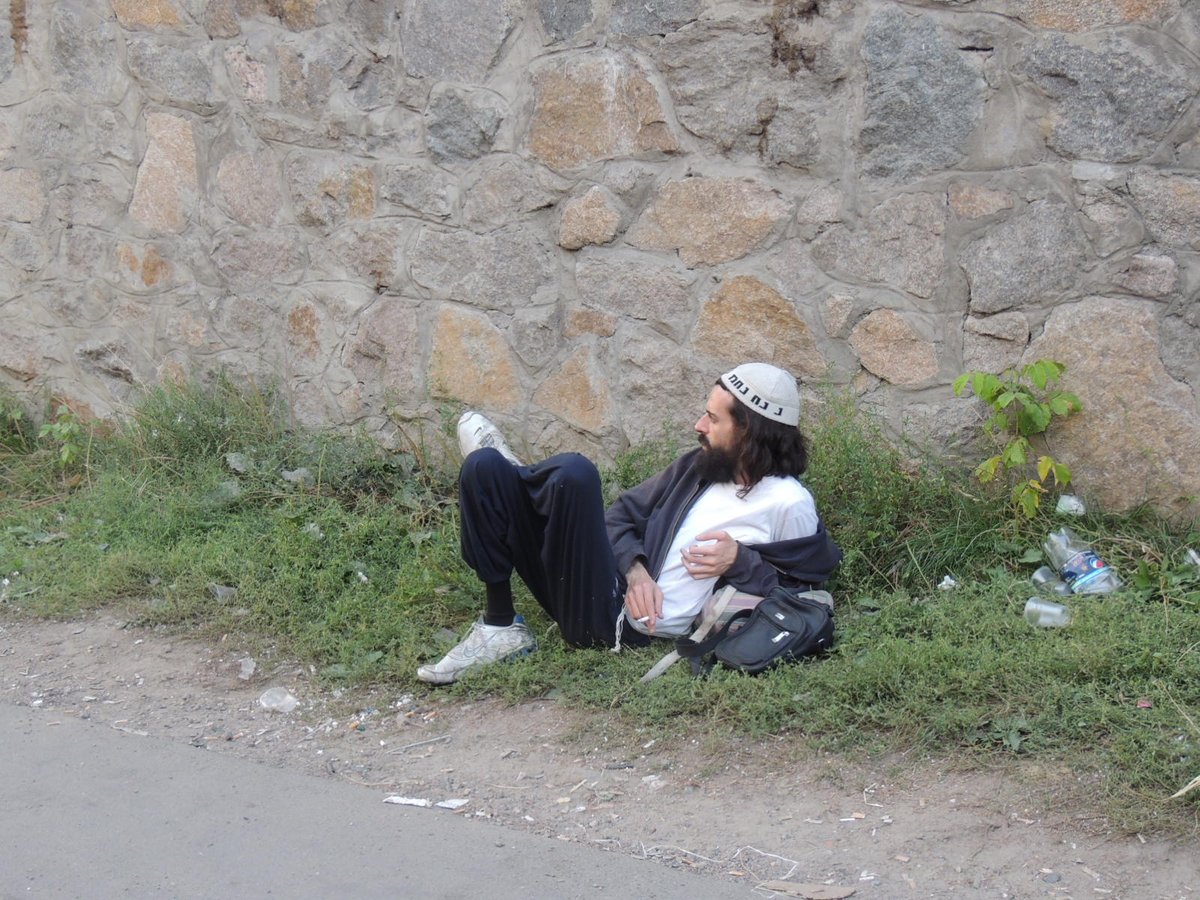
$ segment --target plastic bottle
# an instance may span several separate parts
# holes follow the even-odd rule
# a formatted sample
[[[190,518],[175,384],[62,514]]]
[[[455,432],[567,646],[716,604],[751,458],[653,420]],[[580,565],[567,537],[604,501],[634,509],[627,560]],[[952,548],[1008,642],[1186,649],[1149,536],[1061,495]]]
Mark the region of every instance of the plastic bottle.
[[[263,692],[260,696],[258,702],[265,710],[287,713],[293,712],[299,704],[299,700],[284,687],[272,687]]]
[[[1078,594],[1109,593],[1120,589],[1123,584],[1112,570],[1086,543],[1079,539],[1071,529],[1064,527],[1049,534],[1043,544],[1043,549],[1065,583],[1070,586],[1072,592]]]
[[[1042,566],[1033,573],[1030,580],[1042,590],[1066,597],[1072,593],[1071,589],[1059,576],[1057,570],[1049,566]]]

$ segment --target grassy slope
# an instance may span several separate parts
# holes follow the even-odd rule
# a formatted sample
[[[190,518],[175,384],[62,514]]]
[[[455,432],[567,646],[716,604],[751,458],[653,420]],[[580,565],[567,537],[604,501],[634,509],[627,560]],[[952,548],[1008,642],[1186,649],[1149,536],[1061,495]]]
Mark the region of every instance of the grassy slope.
[[[1184,801],[1165,799],[1200,770],[1200,572],[1183,564],[1183,551],[1198,535],[1147,514],[1071,520],[1130,583],[1119,595],[1072,598],[1075,621],[1063,630],[1033,630],[1020,617],[1042,534],[1059,524],[1049,513],[1030,522],[1014,519],[1001,498],[976,496],[952,474],[909,463],[846,398],[831,395],[807,429],[813,440],[813,465],[807,480],[847,558],[836,579],[838,645],[828,657],[753,679],[725,672],[694,682],[681,665],[649,687],[635,683],[663,648],[635,652],[567,651],[527,597],[520,599],[542,641],[542,653],[485,671],[450,691],[520,698],[554,692],[569,702],[606,709],[615,704],[636,721],[674,730],[721,728],[757,733],[790,733],[829,748],[908,748],[972,754],[1068,759],[1096,785],[1103,808],[1126,829],[1195,830],[1200,790]],[[317,665],[331,682],[384,681],[415,690],[414,666],[435,654],[482,607],[481,587],[458,559],[453,477],[363,439],[295,433],[284,428],[270,399],[223,382],[209,388],[166,388],[149,394],[120,433],[80,437],[78,454],[64,467],[61,441],[33,438],[28,423],[9,418],[0,430],[0,571],[16,572],[0,603],[35,614],[61,616],[121,600],[143,621],[263,635]],[[605,474],[610,495],[657,469],[678,447],[663,443],[636,448]],[[960,583],[952,592],[936,589],[947,573]]]

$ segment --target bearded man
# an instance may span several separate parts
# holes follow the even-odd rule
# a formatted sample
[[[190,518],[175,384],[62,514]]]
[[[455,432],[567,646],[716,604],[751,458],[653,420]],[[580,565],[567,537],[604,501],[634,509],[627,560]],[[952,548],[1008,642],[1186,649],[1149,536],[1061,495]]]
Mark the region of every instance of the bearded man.
[[[807,466],[807,441],[799,429],[800,397],[795,379],[785,370],[763,363],[745,363],[719,376],[694,427],[700,446],[619,497],[605,513],[597,468],[580,454],[560,454],[532,466],[522,466],[492,422],[472,411],[460,418],[458,433],[465,459],[460,478],[461,546],[463,558],[485,585],[486,609],[465,638],[440,661],[418,667],[418,678],[436,684],[452,683],[470,669],[536,649],[536,637],[514,609],[511,580],[515,570],[571,646],[646,646],[653,638],[686,635],[712,592],[728,584],[746,594],[763,595],[779,585],[800,591],[821,588],[843,556],[821,523],[812,496],[799,480]]]

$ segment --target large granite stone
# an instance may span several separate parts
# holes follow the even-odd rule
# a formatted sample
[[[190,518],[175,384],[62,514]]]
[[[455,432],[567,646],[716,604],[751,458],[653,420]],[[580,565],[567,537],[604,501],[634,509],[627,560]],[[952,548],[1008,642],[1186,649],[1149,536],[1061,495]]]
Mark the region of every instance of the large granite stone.
[[[293,31],[303,31],[314,28],[318,23],[318,11],[320,7],[333,5],[327,0],[265,0],[265,5],[269,14],[278,18],[283,25]]]
[[[551,303],[520,307],[515,311],[509,331],[512,348],[524,363],[532,369],[540,369],[551,361],[560,349],[562,332],[560,324],[561,320],[556,304]]]
[[[40,219],[47,207],[47,200],[41,174],[33,169],[15,168],[0,170],[0,219],[20,222],[31,223]]]
[[[283,197],[278,166],[273,155],[268,150],[233,152],[222,158],[217,170],[217,182],[223,208],[238,222],[246,226],[273,225],[280,221],[283,208]]]
[[[12,75],[18,52],[18,42],[24,42],[27,38],[27,30],[24,36],[14,35],[10,16],[0,15],[0,86]],[[20,26],[27,28],[27,24]]]
[[[1073,32],[1095,31],[1104,27],[1132,23],[1144,23],[1151,24],[1162,21],[1179,10],[1180,0],[1090,0],[1017,0],[1011,6],[1014,13],[1022,20],[1039,28]]]
[[[704,398],[722,370],[720,364],[702,364],[693,352],[680,347],[673,341],[648,329],[627,324],[621,328],[612,344],[617,357],[616,370],[619,374],[614,391],[622,399],[617,405],[616,414],[628,444],[637,444],[667,436],[689,438],[691,426],[703,411]]]
[[[415,400],[424,394],[422,350],[423,344],[419,303],[386,296],[380,298],[359,317],[357,330],[346,344],[343,362],[368,388],[372,395],[393,394],[400,398],[401,405],[409,409],[419,404]]]
[[[537,11],[544,32],[549,43],[569,41],[593,21],[594,14],[591,0],[537,0]]]
[[[533,110],[528,132],[529,151],[554,169],[571,169],[588,162],[632,156],[651,156],[678,151],[680,145],[668,126],[656,88],[640,65],[630,57],[603,50],[548,58],[533,69]]]
[[[353,33],[356,42],[375,56],[380,58],[398,55],[400,25],[405,4],[404,0],[375,0],[369,3],[355,2],[344,7],[340,14]]]
[[[200,17],[200,21],[209,37],[219,39],[226,39],[238,36],[241,32],[240,21],[237,8],[238,0],[208,0]],[[136,4],[138,0],[129,0]]]
[[[401,31],[402,54],[407,71],[414,76],[455,81],[481,83],[497,60],[501,48],[516,24],[510,0],[411,0],[405,7]]]
[[[0,259],[10,266],[14,274],[21,273],[29,275],[39,272],[50,262],[52,251],[48,243],[45,230],[31,225],[13,223],[0,230]]]
[[[813,294],[829,281],[828,277],[817,265],[813,258],[812,251],[813,247],[811,239],[802,237],[788,239],[778,243],[766,254],[764,260],[766,271],[772,275],[784,294],[795,301]]]
[[[930,298],[941,280],[945,263],[944,239],[946,212],[941,198],[923,194],[900,194],[884,201],[869,211],[862,223],[833,225],[812,242],[812,256],[816,263],[830,273],[856,280],[889,284],[922,298]]]
[[[1011,311],[984,317],[969,316],[964,324],[963,341],[963,371],[980,371],[998,374],[1010,368],[1018,366],[1029,341],[1030,333],[1029,323],[1023,313]]]
[[[380,198],[393,205],[413,211],[424,217],[436,219],[446,219],[451,215],[458,195],[457,179],[446,171],[423,162],[406,162],[387,166],[382,175],[380,187]]]
[[[864,117],[859,139],[863,154],[863,171],[875,176],[904,179],[953,167],[966,157],[971,137],[982,115],[988,90],[979,71],[971,65],[929,17],[910,15],[892,6],[872,15],[863,39],[862,54],[867,70]]]
[[[1193,517],[1198,511],[1195,497],[1200,496],[1200,421],[1195,394],[1190,387],[1175,380],[1164,368],[1161,351],[1163,337],[1155,302],[1089,297],[1083,301],[1054,308],[1041,335],[1030,347],[1026,359],[1048,358],[1063,362],[1068,369],[1061,385],[1081,397],[1083,412],[1053,426],[1054,455],[1071,466],[1075,491],[1098,501],[1106,511],[1124,511],[1147,503]]]
[[[892,309],[877,309],[865,316],[852,330],[849,340],[864,369],[888,383],[905,386],[917,386],[931,382],[938,375],[938,366],[933,344],[920,336],[902,314]]]
[[[695,177],[672,181],[663,186],[651,203],[627,233],[626,240],[635,247],[656,250],[678,250],[680,257],[688,267],[718,264],[743,257],[764,243],[768,236],[792,212],[789,204],[764,183],[739,179]]]
[[[148,147],[139,168],[129,211],[130,218],[152,230],[163,232],[182,232],[187,225],[196,204],[198,191],[197,152],[191,124],[185,119],[165,113],[153,113],[146,116]]]
[[[375,209],[375,182],[373,169],[368,166],[356,165],[342,157],[318,157],[305,154],[294,154],[287,159],[284,169],[297,222],[303,225],[328,226],[350,220],[371,218]]]
[[[1160,325],[1162,361],[1168,373],[1177,381],[1189,386],[1200,403],[1200,348],[1200,305],[1192,301],[1181,315],[1168,315],[1162,319]]]
[[[213,89],[211,67],[207,52],[197,52],[197,48],[178,39],[169,42],[156,35],[134,35],[127,40],[127,59],[131,74],[153,100],[167,105],[178,106],[202,113],[209,113],[219,104]]]
[[[222,296],[212,304],[209,317],[209,325],[215,337],[226,346],[237,349],[242,354],[251,353],[261,357],[273,335],[277,312],[273,304],[251,292],[242,293],[238,292]],[[190,324],[190,314],[185,329],[192,330],[194,326]]]
[[[64,0],[46,8],[50,21],[50,66],[60,89],[76,98],[116,103],[125,92],[129,82],[120,63],[120,50],[114,27],[96,14],[93,3],[82,0]]]
[[[306,245],[296,230],[254,231],[232,230],[218,235],[212,254],[212,261],[224,283],[235,289],[260,288],[265,284],[295,284],[302,278],[307,265]]]
[[[1089,236],[1092,247],[1098,256],[1107,257],[1119,251],[1132,249],[1141,245],[1145,238],[1145,228],[1141,218],[1129,202],[1127,194],[1095,183],[1084,183],[1080,188],[1079,210],[1083,217],[1082,223]]]
[[[574,426],[594,434],[599,433],[610,424],[612,402],[609,393],[607,379],[589,350],[580,347],[538,387],[533,396],[535,403]]]
[[[43,362],[41,349],[45,344],[47,336],[39,332],[17,319],[11,319],[6,315],[0,315],[0,373],[21,382],[31,382],[43,372]]]
[[[1159,241],[1170,246],[1200,250],[1200,176],[1164,173],[1146,169],[1138,169],[1128,179],[1128,189],[1152,236]]]
[[[314,47],[279,44],[274,47],[277,68],[278,104],[280,111],[295,117],[321,120],[328,112],[333,89],[335,72],[350,61],[351,53],[347,50],[337,58],[329,59]]]
[[[379,291],[401,292],[405,284],[405,249],[411,239],[412,229],[407,223],[389,220],[385,221],[355,222],[338,230],[331,236],[314,247],[314,267],[326,277],[356,280]]]
[[[949,207],[959,219],[973,220],[1014,208],[1014,195],[1007,190],[990,188],[968,181],[956,181],[951,184],[947,194]]]
[[[968,278],[970,289],[970,310],[976,314],[990,314],[1013,308],[1050,305],[1075,286],[1078,273],[1086,267],[1089,255],[1086,237],[1076,220],[1073,212],[1061,203],[1043,201],[1033,204],[1015,216],[999,224],[971,243],[960,254],[959,261]]]
[[[484,314],[445,304],[436,316],[429,368],[429,391],[434,398],[459,400],[467,405],[501,411],[512,411],[520,405],[522,392],[517,373],[517,368],[501,331],[492,324]]]
[[[768,285],[749,275],[740,275],[726,279],[702,307],[692,338],[692,345],[705,355],[724,364],[731,365],[750,359],[772,363],[786,369],[798,377],[816,379],[826,375],[826,361],[808,325],[797,312],[793,304]]]
[[[1113,284],[1139,296],[1150,298],[1163,298],[1174,292],[1179,284],[1179,266],[1175,259],[1166,254],[1150,252],[1142,252],[1133,255],[1113,277]]]
[[[688,331],[692,316],[691,287],[696,279],[696,274],[657,262],[605,253],[582,255],[576,265],[575,279],[580,298],[588,307],[615,313],[626,318],[646,322],[657,331],[681,342]]]
[[[563,204],[559,227],[559,246],[569,250],[577,250],[588,245],[603,245],[612,242],[620,228],[621,214],[616,198],[606,189],[598,185],[593,185],[580,196],[575,197]]]
[[[495,155],[473,167],[464,180],[463,224],[475,230],[490,230],[520,219],[526,214],[551,207],[566,193],[568,185],[545,168],[516,156],[505,156],[497,159]]]
[[[613,0],[609,25],[610,33],[630,36],[665,35],[698,18],[702,7],[700,0]]]
[[[83,225],[112,229],[124,218],[131,194],[131,187],[120,172],[109,166],[97,166],[77,170],[77,177],[69,182],[57,185],[51,192],[50,204],[51,214],[59,221],[72,227]]]
[[[434,159],[441,162],[478,159],[490,150],[507,108],[503,98],[488,90],[475,90],[441,83],[431,91],[424,115],[427,146]]]
[[[328,367],[330,360],[330,350],[338,346],[341,336],[336,324],[322,305],[311,298],[301,294],[289,299],[283,311],[283,341],[290,374],[304,376],[319,375]]]
[[[141,245],[130,243],[121,243],[116,246],[115,256],[117,272],[121,279],[120,285],[123,289],[138,293],[168,289],[178,284],[175,274],[175,267],[170,260],[162,255],[163,248],[155,244]]]
[[[223,59],[231,82],[241,99],[253,104],[263,104],[269,99],[268,93],[270,74],[269,67],[264,60],[251,55],[244,46],[230,46],[225,49]]]
[[[180,25],[180,16],[178,11],[169,0],[111,0],[111,4],[119,23],[126,28],[171,29]]]
[[[529,302],[536,294],[553,284],[556,268],[550,249],[536,233],[522,228],[509,228],[482,235],[461,231],[443,231],[427,228],[422,230],[412,250],[410,272],[414,281],[440,298],[458,300],[484,309],[508,312]]]
[[[567,310],[563,329],[563,337],[570,340],[581,337],[588,336],[611,337],[615,334],[619,321],[618,317],[610,313],[584,306],[572,306]]]
[[[1200,81],[1195,72],[1186,72],[1167,62],[1167,54],[1136,53],[1134,45],[1111,38],[1095,50],[1057,35],[1033,45],[1023,63],[1024,70],[1054,103],[1054,111],[1045,121],[1048,146],[1064,157],[1114,162],[1132,161],[1153,151],[1195,94]]]
[[[668,86],[680,124],[719,151],[756,155],[770,162],[807,168],[819,158],[821,145],[814,108],[828,101],[776,63],[774,35],[766,23],[727,20],[697,24],[667,36],[655,56]]]

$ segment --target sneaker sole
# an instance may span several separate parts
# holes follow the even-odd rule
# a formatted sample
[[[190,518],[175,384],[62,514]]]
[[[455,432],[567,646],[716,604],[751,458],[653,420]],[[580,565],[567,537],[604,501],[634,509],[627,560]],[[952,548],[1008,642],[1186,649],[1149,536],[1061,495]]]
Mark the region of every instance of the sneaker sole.
[[[472,665],[464,668],[455,673],[440,673],[427,666],[420,666],[416,673],[419,680],[425,683],[436,685],[452,684],[475,668],[481,667]],[[536,644],[529,647],[522,648],[483,665],[489,665],[506,662],[517,658],[529,655],[537,649]]]

